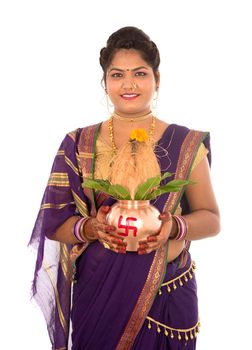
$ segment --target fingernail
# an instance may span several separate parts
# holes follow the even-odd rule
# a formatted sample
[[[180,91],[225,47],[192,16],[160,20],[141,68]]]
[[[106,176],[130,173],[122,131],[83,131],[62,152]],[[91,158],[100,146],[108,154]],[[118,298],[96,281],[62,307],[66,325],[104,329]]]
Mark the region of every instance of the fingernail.
[[[149,242],[156,242],[157,240],[157,238],[155,237],[148,237],[147,240]]]
[[[144,255],[146,252],[146,250],[140,249],[138,251],[139,256],[140,255]]]

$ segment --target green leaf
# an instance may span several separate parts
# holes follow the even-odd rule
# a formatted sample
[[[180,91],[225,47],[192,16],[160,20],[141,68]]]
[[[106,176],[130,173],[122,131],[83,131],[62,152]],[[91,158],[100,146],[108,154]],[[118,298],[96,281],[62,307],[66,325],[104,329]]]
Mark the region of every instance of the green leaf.
[[[82,185],[82,187],[84,187],[100,191],[105,193],[115,198],[116,199],[127,199],[127,200],[131,199],[130,196],[129,191],[124,187],[120,185],[111,185],[109,181],[102,180],[98,179],[96,180],[85,178],[84,179]]]
[[[153,189],[155,187],[156,187],[160,184],[161,178],[160,176],[155,176],[157,177],[154,177],[147,179],[147,181],[142,184],[139,185],[135,194],[134,200],[144,200]]]
[[[180,180],[174,179],[176,180],[173,180],[166,184],[169,185],[176,186],[180,186],[182,187],[191,183],[191,181],[187,180]]]
[[[164,180],[164,179],[173,175],[173,173],[167,172],[165,172],[161,177],[160,181]]]
[[[154,199],[162,194],[170,192],[177,192],[181,190],[181,188],[191,183],[191,181],[185,180],[173,180],[163,186],[161,186],[150,194],[148,197],[149,200]]]
[[[111,185],[108,187],[108,191],[111,196],[117,199],[128,200],[130,200],[131,199],[129,191],[124,186],[118,185]]]
[[[110,185],[111,184],[107,181],[101,180],[96,180],[85,178],[83,180],[82,187],[84,187],[88,188],[93,189],[107,193],[107,190]]]

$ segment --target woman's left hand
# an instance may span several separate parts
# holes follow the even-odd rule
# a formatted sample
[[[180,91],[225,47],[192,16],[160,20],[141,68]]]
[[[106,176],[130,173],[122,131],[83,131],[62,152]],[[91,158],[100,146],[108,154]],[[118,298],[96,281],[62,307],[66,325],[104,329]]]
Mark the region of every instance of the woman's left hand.
[[[159,232],[157,234],[148,236],[147,239],[139,241],[139,245],[138,252],[139,255],[147,254],[162,247],[167,241],[171,233],[172,227],[172,216],[170,212],[166,212],[168,213],[163,213],[159,215],[159,218],[162,222],[161,228]]]

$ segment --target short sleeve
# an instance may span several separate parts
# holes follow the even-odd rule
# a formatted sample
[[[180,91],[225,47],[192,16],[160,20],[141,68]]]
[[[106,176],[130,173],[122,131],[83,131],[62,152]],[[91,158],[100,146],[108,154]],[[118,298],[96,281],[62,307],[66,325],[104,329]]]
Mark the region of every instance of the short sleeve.
[[[192,170],[190,171],[193,171],[197,166],[204,158],[205,157],[206,157],[209,151],[208,150],[202,142],[199,147],[195,158],[192,166]]]

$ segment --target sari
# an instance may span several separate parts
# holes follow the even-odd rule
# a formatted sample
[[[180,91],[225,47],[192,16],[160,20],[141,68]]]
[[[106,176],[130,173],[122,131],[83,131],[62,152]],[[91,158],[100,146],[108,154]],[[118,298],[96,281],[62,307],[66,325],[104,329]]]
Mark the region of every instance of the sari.
[[[169,254],[169,241],[157,251],[141,256],[135,253],[118,254],[106,249],[97,241],[90,244],[79,244],[72,246],[50,240],[50,235],[66,220],[72,215],[95,216],[100,205],[111,205],[114,201],[107,196],[89,189],[83,189],[81,185],[84,177],[92,177],[94,173],[95,159],[95,146],[100,124],[73,131],[66,135],[56,156],[30,242],[38,251],[32,291],[45,316],[53,350],[61,350],[68,349],[70,318],[72,325],[72,350],[89,349],[177,349],[195,349],[196,337],[199,325],[197,305],[197,290],[194,272],[195,268],[189,253],[189,241],[181,254],[173,261],[167,264],[167,254]],[[188,180],[198,148],[203,141],[208,151],[208,158],[210,163],[209,134],[188,129],[172,123],[165,131],[155,148],[155,152],[160,164],[161,172],[169,171],[173,174],[172,178]],[[180,192],[164,194],[152,202],[161,212],[168,211],[174,213],[181,206],[182,215],[191,212],[183,188]],[[163,185],[169,180],[165,178]]]

